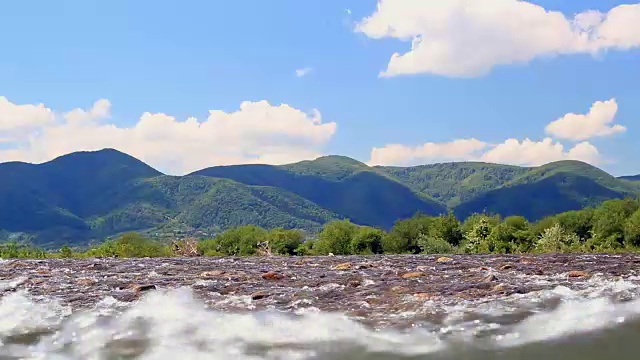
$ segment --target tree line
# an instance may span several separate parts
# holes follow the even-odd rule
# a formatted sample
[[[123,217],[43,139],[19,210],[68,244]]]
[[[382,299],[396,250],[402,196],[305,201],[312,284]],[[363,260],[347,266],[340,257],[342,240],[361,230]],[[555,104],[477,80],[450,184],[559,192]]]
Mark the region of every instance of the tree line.
[[[202,239],[197,242],[197,255],[208,256],[248,256],[269,254],[286,256],[402,254],[493,254],[593,252],[603,253],[640,250],[640,200],[636,199],[608,200],[596,207],[562,213],[531,223],[521,216],[502,217],[489,214],[475,214],[462,221],[451,213],[435,217],[419,214],[407,219],[397,221],[389,231],[355,224],[348,220],[333,221],[326,224],[317,235],[309,238],[303,230],[292,230],[280,228],[268,230],[254,225],[246,225],[227,230],[210,239]],[[0,245],[0,258],[99,257],[158,257],[179,256],[171,245],[152,240],[135,233],[129,233],[84,250],[72,249],[66,245],[58,251],[48,252],[33,246],[10,243]]]

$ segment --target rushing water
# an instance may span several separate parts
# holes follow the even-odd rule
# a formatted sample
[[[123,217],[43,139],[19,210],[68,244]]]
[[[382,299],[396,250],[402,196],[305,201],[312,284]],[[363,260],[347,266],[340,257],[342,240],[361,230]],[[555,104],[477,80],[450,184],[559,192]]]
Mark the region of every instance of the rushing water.
[[[284,360],[325,359],[329,360],[474,359],[570,360],[637,359],[640,353],[640,281],[636,269],[640,256],[584,256],[568,257],[458,257],[442,265],[429,257],[408,257],[276,259],[180,259],[94,260],[11,262],[0,260],[0,359],[193,359]],[[158,284],[157,289],[137,294],[125,286],[142,282]],[[260,275],[275,268],[285,276],[279,280],[267,280]],[[570,269],[588,270],[589,276],[570,279],[567,274]],[[336,271],[335,265],[348,259],[354,263],[348,271]],[[399,275],[419,269],[425,273],[423,277],[405,278]],[[426,292],[442,296],[417,296]],[[251,296],[257,292],[268,295]]]
[[[90,309],[75,311],[49,298],[33,298],[21,291],[5,295],[0,302],[0,359],[295,359],[584,359],[637,359],[640,352],[640,303],[638,286],[628,281],[600,281],[595,278],[587,289],[576,291],[563,287],[521,295],[514,295],[490,302],[440,307],[430,301],[424,301],[422,314],[388,314],[418,319],[411,328],[401,330],[371,328],[341,314],[320,312],[311,307],[289,313],[272,310],[239,313],[212,310],[194,296],[189,288],[152,291],[134,303],[122,303],[110,297],[105,298]]]

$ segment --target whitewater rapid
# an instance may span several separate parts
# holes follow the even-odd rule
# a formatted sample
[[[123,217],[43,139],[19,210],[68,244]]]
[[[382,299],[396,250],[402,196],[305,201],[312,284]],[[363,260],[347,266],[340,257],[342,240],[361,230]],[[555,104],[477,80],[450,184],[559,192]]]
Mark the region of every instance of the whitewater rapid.
[[[18,260],[0,261],[0,359],[104,360],[121,359],[342,360],[465,359],[572,360],[637,359],[640,347],[640,278],[637,270],[640,256],[627,255],[455,256],[445,262],[430,256],[324,257],[299,258],[249,258]]]
[[[445,315],[439,323],[417,322],[410,328],[401,330],[370,327],[339,313],[326,313],[309,306],[290,312],[271,310],[238,313],[214,310],[195,297],[191,289],[186,287],[149,292],[133,303],[124,303],[108,296],[89,309],[75,311],[49,297],[32,298],[25,290],[6,294],[0,301],[0,359],[253,359],[499,359],[534,359],[544,355],[556,359],[599,359],[597,350],[605,346],[610,350],[605,355],[618,359],[633,359],[640,347],[637,340],[640,314],[639,286],[629,281],[614,281],[592,278],[588,288],[577,291],[562,287],[522,295],[518,294],[494,301],[477,304],[472,302],[443,307],[430,300],[423,303],[421,314],[388,314],[409,319],[439,313]],[[223,301],[240,301],[250,306],[251,299],[230,298]]]

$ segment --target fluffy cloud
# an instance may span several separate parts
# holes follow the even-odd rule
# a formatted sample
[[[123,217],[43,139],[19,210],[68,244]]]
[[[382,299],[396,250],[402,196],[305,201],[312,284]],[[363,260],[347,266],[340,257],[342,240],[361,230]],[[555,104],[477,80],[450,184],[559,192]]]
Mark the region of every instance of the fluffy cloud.
[[[527,62],[539,57],[565,54],[588,53],[593,54],[610,49],[624,50],[640,46],[640,4],[618,6],[605,13],[587,11],[577,14],[571,19],[556,11],[549,11],[540,6],[521,0],[379,0],[376,11],[358,23],[355,30],[373,39],[392,38],[412,41],[411,50],[403,54],[393,53],[383,76],[393,76],[407,74],[428,73],[456,77],[471,77],[486,74],[496,65]]]
[[[596,165],[602,162],[600,154],[594,146],[587,142],[580,143],[566,151],[563,145],[550,139],[550,137],[538,142],[527,139],[520,141],[516,139],[509,139],[500,144],[490,144],[474,139],[464,139],[443,143],[427,143],[421,146],[413,148],[402,145],[393,144],[380,148],[374,148],[371,153],[370,165],[400,165],[433,163],[447,160],[452,161],[478,161],[526,166],[537,166],[554,161],[565,160],[579,160]]]
[[[316,110],[308,114],[285,104],[274,106],[265,101],[242,103],[237,111],[229,113],[213,109],[204,122],[192,117],[181,121],[170,115],[159,113],[144,113],[136,124],[130,127],[124,127],[99,121],[110,117],[110,103],[106,100],[99,100],[88,110],[76,109],[56,117],[56,121],[40,122],[40,126],[35,135],[13,140],[18,142],[18,146],[0,152],[0,161],[15,160],[38,162],[49,160],[57,156],[76,151],[86,151],[110,148],[121,150],[172,174],[181,174],[212,165],[248,163],[269,163],[276,164],[314,158],[322,154],[320,149],[336,132],[336,122],[322,123],[321,114]]]
[[[10,102],[6,97],[0,96],[0,136],[3,133],[14,133],[18,131],[26,131],[48,124],[54,120],[54,115],[53,111],[42,104],[35,105],[29,104],[20,105]]]
[[[297,69],[295,72],[297,77],[303,77],[309,74],[313,69],[309,67],[305,67],[307,68]]]
[[[546,163],[563,160],[579,160],[595,165],[601,164],[605,162],[598,149],[586,140],[595,137],[604,136],[626,131],[624,126],[612,124],[618,109],[615,99],[605,101],[596,101],[586,115],[569,113],[545,126],[545,131],[557,139],[567,139],[580,142],[568,149],[561,143],[549,137],[539,141],[535,141],[528,139],[521,140],[510,138],[499,144],[491,144],[474,138],[468,139],[461,139],[449,142],[436,143],[430,142],[414,147],[398,144],[390,144],[380,148],[372,148],[369,164],[374,165],[403,165],[431,163],[445,161],[478,161],[527,166],[538,166]],[[584,22],[590,21],[584,18]]]
[[[488,144],[476,139],[460,139],[449,142],[439,143],[430,142],[416,147],[411,147],[399,144],[391,144],[381,148],[373,148],[371,152],[371,158],[369,163],[373,165],[403,165],[421,162],[448,161],[466,160],[477,156],[478,152],[486,148]]]
[[[589,138],[606,136],[626,131],[625,127],[617,124],[611,125],[619,108],[614,98],[607,101],[598,101],[593,104],[590,110],[586,115],[570,113],[550,123],[545,129],[546,133],[556,138],[573,140],[577,141],[591,139]]]
[[[515,139],[509,139],[486,152],[481,156],[480,160],[487,162],[527,166],[537,166],[556,161],[563,160],[577,160],[596,165],[602,162],[600,154],[596,147],[587,142],[583,142],[576,145],[567,151],[562,144],[555,142],[550,138],[545,138],[544,140],[537,142],[526,139],[522,141]]]

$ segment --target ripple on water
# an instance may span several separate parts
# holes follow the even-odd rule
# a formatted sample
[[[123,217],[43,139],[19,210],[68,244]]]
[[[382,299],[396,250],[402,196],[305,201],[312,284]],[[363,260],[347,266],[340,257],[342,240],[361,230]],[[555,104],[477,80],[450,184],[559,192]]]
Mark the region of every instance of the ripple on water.
[[[189,287],[151,292],[134,303],[122,302],[107,296],[90,309],[74,312],[54,299],[45,297],[35,298],[23,291],[6,294],[0,301],[0,358],[52,359],[274,359],[538,359],[543,355],[552,359],[597,359],[607,354],[617,359],[635,359],[640,346],[634,339],[640,329],[640,305],[638,285],[624,281],[608,281],[595,278],[589,280],[589,287],[576,291],[562,286],[525,295],[519,294],[492,301],[476,302],[470,301],[451,306],[426,301],[420,313],[387,315],[423,319],[412,327],[401,330],[369,327],[342,314],[322,312],[311,306],[311,302],[299,301],[291,312],[273,311],[229,312],[229,304],[251,310],[251,297],[222,296],[217,303],[208,305],[195,296]]]

